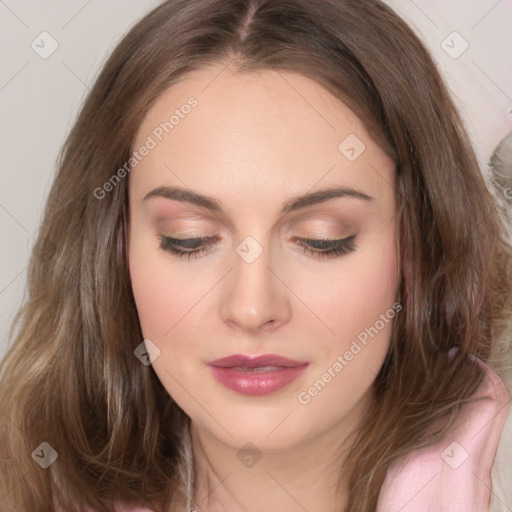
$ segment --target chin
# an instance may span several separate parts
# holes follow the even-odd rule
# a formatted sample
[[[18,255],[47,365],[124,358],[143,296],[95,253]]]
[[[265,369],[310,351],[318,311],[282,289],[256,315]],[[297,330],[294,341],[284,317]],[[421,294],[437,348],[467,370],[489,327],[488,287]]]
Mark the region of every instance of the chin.
[[[224,405],[214,406],[212,410],[222,410],[222,414],[214,414],[215,420],[209,415],[203,411],[200,415],[189,414],[196,429],[206,431],[209,435],[234,448],[238,449],[249,441],[263,451],[281,450],[290,448],[306,440],[308,433],[312,431],[304,420],[293,407],[281,407],[269,408],[261,404],[257,406],[243,407],[239,405],[233,405],[231,410]]]

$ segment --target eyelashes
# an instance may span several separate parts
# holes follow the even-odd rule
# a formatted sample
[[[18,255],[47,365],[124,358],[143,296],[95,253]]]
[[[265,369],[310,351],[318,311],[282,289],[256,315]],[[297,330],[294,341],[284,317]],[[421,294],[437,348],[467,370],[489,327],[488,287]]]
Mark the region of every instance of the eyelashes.
[[[319,257],[335,257],[345,255],[355,251],[357,247],[355,243],[356,235],[352,235],[342,239],[327,240],[323,239],[310,239],[298,238],[297,240],[300,244],[303,251],[307,254]]]
[[[180,258],[186,257],[189,259],[192,257],[197,257],[211,250],[216,245],[205,246],[204,244],[216,239],[209,237],[198,237],[181,239],[160,235],[160,248]]]
[[[305,254],[318,258],[333,258],[343,256],[355,251],[357,247],[355,243],[356,235],[352,235],[342,239],[324,240],[326,239],[318,239],[296,238],[296,240]],[[189,259],[198,257],[214,249],[217,237],[198,237],[181,239],[160,235],[160,248],[181,259],[185,258]]]

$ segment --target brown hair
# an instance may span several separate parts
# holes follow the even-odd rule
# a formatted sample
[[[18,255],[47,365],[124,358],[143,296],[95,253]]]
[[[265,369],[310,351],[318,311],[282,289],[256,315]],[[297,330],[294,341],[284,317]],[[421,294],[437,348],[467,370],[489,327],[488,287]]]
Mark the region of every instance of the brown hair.
[[[112,498],[165,511],[186,499],[187,436],[188,418],[168,395],[150,366],[142,365],[133,352],[143,339],[132,294],[126,256],[127,212],[127,179],[121,180],[106,199],[98,200],[93,192],[129,159],[134,136],[144,116],[159,95],[188,72],[219,61],[235,62],[241,73],[261,69],[294,72],[310,77],[346,103],[364,122],[370,134],[395,161],[401,267],[399,299],[404,309],[394,320],[390,352],[375,381],[374,401],[355,436],[342,477],[349,490],[347,511],[374,512],[386,470],[397,457],[437,437],[433,431],[426,438],[427,427],[468,400],[483,376],[477,365],[468,362],[468,353],[490,362],[511,333],[512,252],[466,134],[433,59],[414,33],[391,9],[377,0],[170,0],[157,7],[134,26],[114,50],[92,88],[59,156],[58,167],[28,269],[28,296],[11,329],[20,328],[0,368],[0,499],[1,512],[40,512],[52,510],[53,500],[67,510],[75,510],[73,503],[108,512]],[[44,441],[56,450],[59,458],[46,470],[35,463],[31,453]],[[451,365],[446,352],[452,346],[460,347]]]

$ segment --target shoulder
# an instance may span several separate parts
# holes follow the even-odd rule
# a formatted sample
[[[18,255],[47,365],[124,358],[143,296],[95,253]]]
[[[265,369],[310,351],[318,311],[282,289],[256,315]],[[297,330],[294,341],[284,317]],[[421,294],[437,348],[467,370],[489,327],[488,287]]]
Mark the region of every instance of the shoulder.
[[[470,400],[462,405],[452,425],[439,441],[404,455],[389,468],[379,496],[378,512],[389,512],[396,510],[411,512],[434,510],[438,512],[484,512],[510,512],[510,491],[505,484],[510,480],[511,419],[510,394],[503,380],[485,362],[475,358],[484,371],[484,378]]]

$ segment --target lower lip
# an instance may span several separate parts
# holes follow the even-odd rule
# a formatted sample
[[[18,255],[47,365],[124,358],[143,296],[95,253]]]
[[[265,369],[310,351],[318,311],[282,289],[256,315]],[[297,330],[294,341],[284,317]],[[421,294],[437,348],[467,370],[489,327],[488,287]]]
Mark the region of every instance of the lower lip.
[[[296,367],[288,367],[262,373],[253,373],[233,368],[210,367],[215,379],[226,387],[232,390],[245,395],[258,396],[266,395],[277,391],[298,378],[306,369],[310,363]]]

